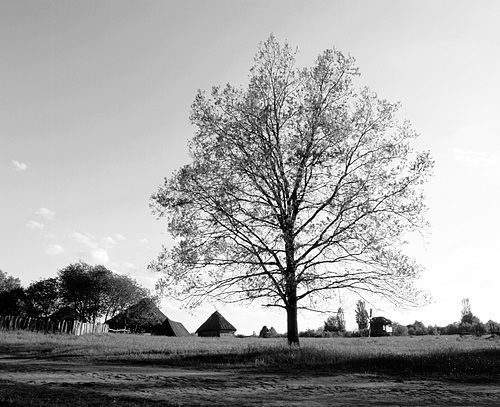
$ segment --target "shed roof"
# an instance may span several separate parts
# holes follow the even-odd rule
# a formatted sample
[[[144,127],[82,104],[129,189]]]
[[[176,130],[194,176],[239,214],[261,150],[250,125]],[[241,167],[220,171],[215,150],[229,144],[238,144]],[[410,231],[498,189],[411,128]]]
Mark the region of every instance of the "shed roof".
[[[236,331],[236,328],[231,324],[217,311],[216,311],[197,329],[196,333],[207,331],[219,331],[223,330]]]

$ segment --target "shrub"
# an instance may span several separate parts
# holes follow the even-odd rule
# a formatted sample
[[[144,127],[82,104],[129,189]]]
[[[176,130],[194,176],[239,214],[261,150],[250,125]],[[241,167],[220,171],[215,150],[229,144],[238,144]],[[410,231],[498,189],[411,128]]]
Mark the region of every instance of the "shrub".
[[[393,336],[408,336],[409,331],[407,326],[399,324],[400,323],[394,322],[392,324],[392,332]]]
[[[418,336],[427,334],[427,330],[424,324],[420,321],[416,321],[412,324],[407,326],[409,335],[416,335]]]

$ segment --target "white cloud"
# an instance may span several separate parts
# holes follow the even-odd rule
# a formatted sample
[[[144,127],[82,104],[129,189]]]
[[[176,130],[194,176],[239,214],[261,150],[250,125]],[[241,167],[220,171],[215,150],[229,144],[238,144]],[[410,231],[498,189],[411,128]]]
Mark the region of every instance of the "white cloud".
[[[458,148],[454,148],[453,153],[456,160],[464,163],[471,166],[477,167],[481,167],[490,168],[496,166],[498,162],[498,158],[494,155],[479,151],[471,150],[466,150]]]
[[[56,244],[50,244],[52,245],[48,245],[45,249],[45,253],[49,255],[58,255],[63,253],[64,252],[64,248],[60,245]]]
[[[98,248],[98,245],[95,236],[89,233],[74,232],[68,236],[77,242],[82,244],[90,248]]]
[[[109,256],[106,250],[102,248],[95,248],[90,251],[92,260],[93,260],[98,263],[103,263],[105,264],[109,262]]]
[[[43,229],[44,226],[43,223],[38,222],[34,220],[30,220],[26,225],[28,228],[33,229]]]
[[[145,245],[148,245],[149,243],[148,239],[146,238],[143,238],[139,239],[139,242]]]
[[[90,261],[103,264],[110,263],[110,258],[107,249],[111,249],[117,245],[119,241],[125,239],[122,235],[114,234],[100,238],[93,235],[93,234],[86,232],[73,232],[68,236],[76,242],[88,248],[88,250],[79,253]]]
[[[48,233],[49,234],[45,234],[44,237],[48,239],[55,239],[56,237],[56,235]]]
[[[113,248],[117,243],[117,242],[113,237],[109,236],[108,236],[101,239],[101,245],[106,248]]]
[[[11,162],[13,166],[15,171],[23,171],[27,169],[27,164],[16,160],[11,160]]]
[[[56,213],[53,211],[47,208],[41,208],[35,212],[38,215],[48,220],[53,220]]]

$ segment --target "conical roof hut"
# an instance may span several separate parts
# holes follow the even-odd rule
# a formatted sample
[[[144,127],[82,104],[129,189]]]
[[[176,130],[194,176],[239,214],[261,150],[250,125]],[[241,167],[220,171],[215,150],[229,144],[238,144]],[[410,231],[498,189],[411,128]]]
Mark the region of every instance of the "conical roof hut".
[[[171,320],[167,317],[164,322],[160,325],[156,327],[152,330],[152,334],[155,335],[170,336],[181,337],[190,336],[190,334],[186,328],[184,327],[182,323]]]
[[[237,329],[230,323],[217,311],[216,311],[197,329],[196,333],[200,336],[209,337],[232,336]]]

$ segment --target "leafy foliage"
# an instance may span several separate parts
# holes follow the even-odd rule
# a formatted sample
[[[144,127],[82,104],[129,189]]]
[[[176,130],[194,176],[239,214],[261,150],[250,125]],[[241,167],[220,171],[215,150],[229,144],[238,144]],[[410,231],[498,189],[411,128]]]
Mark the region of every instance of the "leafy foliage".
[[[58,277],[39,280],[30,284],[25,290],[21,287],[19,279],[11,277],[0,271],[0,314],[35,317],[51,317],[57,319],[76,319],[84,321],[93,321],[102,316],[112,316],[136,303],[141,299],[149,296],[149,291],[141,286],[132,278],[114,273],[100,265],[92,266],[82,262],[71,264],[59,271]]]
[[[105,301],[105,296],[109,288],[109,284],[111,277],[111,271],[100,265],[92,266],[82,262],[71,264],[59,271],[60,287],[63,304],[73,307],[82,321],[93,321],[101,316]]]
[[[416,321],[412,324],[408,326],[408,334],[411,335],[426,335],[427,333],[427,329],[424,324],[420,321]]]
[[[6,273],[1,270],[0,271],[0,292],[9,291],[21,287],[21,284],[19,278],[17,278],[10,276]]]
[[[11,288],[11,289],[0,292],[0,315],[15,315],[24,316],[25,312],[24,307],[25,295],[24,291],[22,287]]]
[[[396,322],[393,322],[392,325],[392,335],[395,336],[408,336],[409,332],[408,327],[404,325],[402,325]]]
[[[60,306],[59,283],[58,278],[47,278],[49,279],[40,280],[29,285],[25,292],[25,300],[26,314],[31,317],[47,317],[52,315]]]
[[[0,271],[0,315],[24,315],[24,304],[25,294],[19,279],[9,275],[1,270]]]
[[[110,279],[109,283],[107,286],[107,291],[105,294],[103,304],[103,312],[105,319],[113,316],[138,302],[142,299],[149,296],[149,291],[141,286],[133,279],[129,277],[114,273],[109,277]]]
[[[61,300],[64,305],[72,307],[83,321],[93,321],[97,318],[103,316],[107,317],[112,316],[130,306],[149,294],[147,290],[137,284],[137,282],[129,277],[116,274],[101,265],[92,266],[82,262],[72,264],[59,271],[60,291]]]

